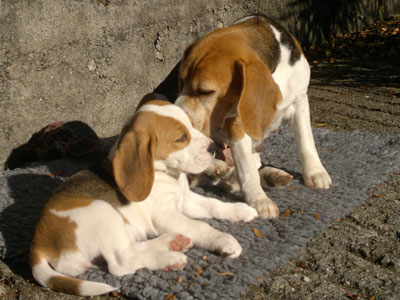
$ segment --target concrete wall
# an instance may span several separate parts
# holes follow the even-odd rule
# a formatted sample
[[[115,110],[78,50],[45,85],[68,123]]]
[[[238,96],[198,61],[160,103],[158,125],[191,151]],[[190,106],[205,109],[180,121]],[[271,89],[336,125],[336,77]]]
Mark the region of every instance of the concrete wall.
[[[261,13],[281,21],[302,40],[311,42],[320,39],[324,30],[342,26],[333,18],[325,28],[310,22],[320,10],[319,4],[331,1],[293,0],[250,1],[242,0],[219,0],[195,1],[185,0],[163,1],[110,0],[108,5],[106,0],[0,0],[0,164],[4,163],[12,149],[26,142],[33,133],[52,122],[79,120],[85,122],[103,138],[117,134],[125,120],[134,110],[135,106],[142,96],[157,87],[178,62],[186,46],[211,30],[228,24],[248,14]],[[369,4],[385,2],[383,11],[392,9],[395,0],[381,1],[368,1]],[[365,2],[361,1],[342,0],[337,2]],[[349,10],[349,5],[339,12]]]

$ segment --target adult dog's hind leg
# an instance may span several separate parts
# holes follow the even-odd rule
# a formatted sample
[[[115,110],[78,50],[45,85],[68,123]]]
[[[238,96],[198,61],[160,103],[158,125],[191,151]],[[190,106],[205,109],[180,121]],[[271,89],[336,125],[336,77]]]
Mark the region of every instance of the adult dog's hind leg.
[[[325,189],[329,188],[332,182],[330,177],[321,162],[315,145],[311,127],[309,106],[307,93],[306,93],[298,97],[297,101],[294,104],[294,114],[292,124],[292,129],[298,146],[300,159],[302,164],[302,170],[304,182],[307,187]]]

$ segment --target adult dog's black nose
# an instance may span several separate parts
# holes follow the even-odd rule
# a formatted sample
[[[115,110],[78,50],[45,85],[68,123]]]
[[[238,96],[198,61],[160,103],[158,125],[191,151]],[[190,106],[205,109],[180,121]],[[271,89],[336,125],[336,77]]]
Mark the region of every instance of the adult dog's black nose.
[[[208,147],[207,150],[209,153],[214,154],[215,154],[216,149],[216,145],[215,143],[211,143]]]

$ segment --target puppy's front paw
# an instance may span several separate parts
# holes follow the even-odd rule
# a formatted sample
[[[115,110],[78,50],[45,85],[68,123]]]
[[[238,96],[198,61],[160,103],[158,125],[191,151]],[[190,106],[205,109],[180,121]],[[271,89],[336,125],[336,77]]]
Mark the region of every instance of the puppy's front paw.
[[[214,180],[216,179],[225,177],[228,172],[229,172],[231,168],[225,161],[218,159],[214,159],[212,163],[207,169],[204,173],[211,179]]]
[[[275,218],[279,216],[279,210],[276,204],[270,199],[265,195],[262,197],[260,197],[255,200],[252,201],[248,204],[255,208],[260,216],[264,218]]]
[[[324,189],[328,189],[332,183],[332,181],[329,175],[324,168],[321,170],[307,171],[303,171],[303,177],[305,185],[306,186],[310,188]]]
[[[232,235],[225,233],[221,233],[221,235],[217,237],[214,241],[215,250],[217,251],[222,255],[227,256],[232,258],[236,258],[239,257],[242,251],[242,248],[239,243]]]
[[[245,203],[235,203],[231,205],[233,205],[232,218],[229,220],[234,222],[239,221],[249,222],[258,216],[258,213],[256,209],[252,207]]]

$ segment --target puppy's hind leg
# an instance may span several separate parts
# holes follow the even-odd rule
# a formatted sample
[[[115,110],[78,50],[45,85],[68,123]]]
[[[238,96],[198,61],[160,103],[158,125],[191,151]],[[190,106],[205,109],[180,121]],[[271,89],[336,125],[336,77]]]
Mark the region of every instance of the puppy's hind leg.
[[[204,222],[196,220],[193,220],[178,212],[170,211],[163,216],[159,216],[155,222],[157,229],[161,232],[174,232],[178,231],[187,236],[192,240],[194,245],[201,248],[212,251],[215,251],[232,258],[238,257],[242,253],[242,248],[236,239],[232,235],[216,230],[208,224]]]
[[[122,251],[119,251],[113,255],[109,255],[105,258],[107,262],[109,272],[116,276],[122,276],[135,273],[137,270],[145,268],[151,270],[161,269],[170,270],[176,270],[181,269],[187,264],[187,257],[183,253],[172,251],[147,250],[143,252],[139,252],[132,249],[126,249]]]
[[[177,251],[186,252],[192,245],[191,239],[181,234],[177,233],[164,233],[164,234],[156,238],[134,244],[133,247],[134,250],[143,252],[148,251],[156,250],[161,251]]]

